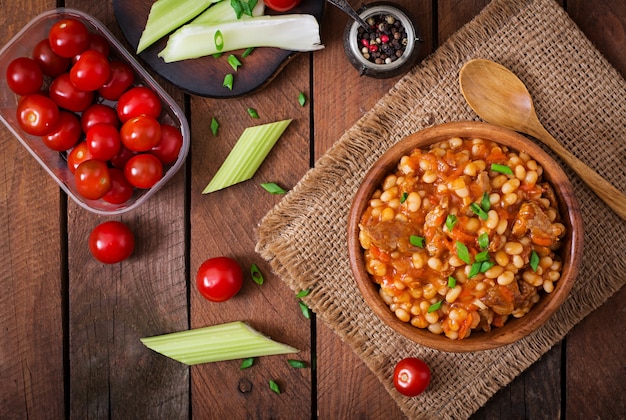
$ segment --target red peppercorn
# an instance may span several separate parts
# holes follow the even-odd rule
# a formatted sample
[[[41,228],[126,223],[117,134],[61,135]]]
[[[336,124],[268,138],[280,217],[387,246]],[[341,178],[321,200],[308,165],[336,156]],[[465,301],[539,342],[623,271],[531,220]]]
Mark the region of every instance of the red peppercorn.
[[[369,48],[370,52],[374,52],[378,51],[378,46],[374,44],[370,45],[369,44]]]
[[[362,41],[361,42],[363,46],[368,47],[370,46],[369,40],[364,38],[360,40]]]
[[[380,37],[382,43],[387,43],[389,40],[389,36],[388,36],[384,34],[383,33]]]

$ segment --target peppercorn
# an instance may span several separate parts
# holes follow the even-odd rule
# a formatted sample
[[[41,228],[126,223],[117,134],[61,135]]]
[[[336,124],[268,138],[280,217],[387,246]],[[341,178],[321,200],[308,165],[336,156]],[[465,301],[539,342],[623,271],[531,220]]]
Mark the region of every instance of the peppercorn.
[[[390,14],[381,14],[368,17],[365,21],[369,26],[369,30],[359,27],[357,31],[357,41],[362,48],[359,48],[364,59],[376,64],[389,64],[393,62],[403,55],[407,44],[406,31],[401,21]]]

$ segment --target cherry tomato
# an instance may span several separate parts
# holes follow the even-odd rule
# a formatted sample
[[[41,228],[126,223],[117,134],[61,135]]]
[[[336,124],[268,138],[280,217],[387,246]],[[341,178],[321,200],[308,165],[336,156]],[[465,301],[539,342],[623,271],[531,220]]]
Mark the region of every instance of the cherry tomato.
[[[50,29],[48,37],[52,49],[58,56],[71,58],[81,53],[88,48],[90,40],[90,35],[86,26],[81,22],[75,19],[67,18],[56,22]]]
[[[150,150],[159,143],[161,136],[161,125],[157,120],[149,116],[143,115],[131,118],[124,122],[120,130],[120,134],[121,140],[125,147],[132,151],[140,152]]]
[[[81,127],[86,134],[92,126],[96,124],[103,123],[111,125],[118,128],[120,123],[115,109],[107,105],[97,103],[90,106],[82,113],[81,120]]]
[[[70,63],[70,58],[62,57],[55,53],[50,46],[48,38],[43,39],[34,47],[32,55],[33,60],[37,62],[44,74],[51,77],[56,77],[68,70]]]
[[[177,159],[183,144],[183,139],[182,134],[178,128],[168,124],[161,124],[161,136],[157,145],[152,148],[150,152],[159,158],[163,164],[167,165],[176,161]]]
[[[43,81],[43,73],[37,62],[30,58],[24,57],[18,57],[10,62],[7,68],[6,73],[7,84],[12,91],[18,95],[22,96],[34,93],[38,93],[41,89]]]
[[[99,123],[91,127],[86,134],[86,141],[88,149],[93,158],[98,160],[107,161],[113,158],[119,153],[121,146],[120,136],[117,128],[111,125],[103,123]]]
[[[79,165],[84,162],[93,159],[93,157],[90,153],[88,149],[87,143],[84,141],[79,143],[72,149],[68,155],[67,160],[68,167],[71,173],[75,174],[75,172]]]
[[[151,89],[141,86],[134,87],[122,94],[118,101],[117,109],[120,120],[123,123],[131,118],[142,115],[146,115],[158,119],[161,112],[161,103],[158,96]]]
[[[123,223],[118,221],[107,221],[96,226],[89,235],[89,249],[94,258],[103,263],[110,264],[114,264],[122,261],[130,257],[134,250],[135,244],[135,239],[133,234],[129,227]]]
[[[49,88],[49,97],[60,107],[75,112],[81,112],[88,108],[92,104],[94,96],[94,92],[90,91],[83,91],[75,87],[71,81],[69,73],[63,73],[53,80]]]
[[[285,12],[290,10],[294,8],[300,4],[301,0],[266,0],[265,2],[266,6],[275,11],[280,12]]]
[[[111,165],[116,168],[123,169],[125,165],[131,157],[135,156],[137,153],[129,150],[122,144],[119,151],[117,155],[110,159]]]
[[[134,188],[126,179],[122,170],[117,168],[110,168],[109,170],[111,181],[111,188],[102,198],[103,200],[113,204],[122,204],[129,200],[132,196]]]
[[[32,135],[41,136],[49,134],[54,128],[59,118],[59,110],[56,104],[49,98],[40,94],[32,94],[23,97],[19,100],[17,108],[17,117],[20,127],[27,133]]]
[[[109,77],[102,87],[98,88],[98,93],[104,98],[110,100],[118,100],[121,96],[134,82],[135,75],[133,70],[130,66],[123,62],[114,60],[110,62],[110,73]]]
[[[138,188],[145,189],[151,188],[155,184],[162,178],[163,170],[162,163],[156,156],[147,153],[136,155],[130,158],[124,167],[124,174],[127,180],[134,186]]]
[[[45,145],[51,149],[57,151],[65,151],[75,146],[82,134],[81,126],[78,117],[72,113],[62,110],[59,114],[59,118],[52,132],[42,137],[42,140]]]
[[[70,70],[70,79],[73,85],[80,90],[87,91],[94,91],[103,86],[108,79],[110,72],[110,67],[109,62],[106,56],[99,52],[94,50],[86,50],[81,54],[79,58]]]
[[[85,161],[78,166],[74,174],[76,184],[76,188],[79,194],[85,198],[93,200],[97,200],[107,193],[111,187],[111,182],[109,170],[105,162],[93,159]]]
[[[97,51],[101,53],[106,57],[108,57],[110,52],[110,46],[108,40],[103,36],[99,34],[95,33],[91,33],[89,39],[89,44],[86,50],[93,50]]]
[[[214,302],[222,302],[231,298],[237,294],[243,285],[243,273],[241,268],[237,262],[231,258],[222,256],[208,259],[202,263],[198,270],[196,277],[196,286],[201,295],[207,299]]]
[[[403,395],[411,397],[419,395],[426,389],[430,382],[431,377],[431,373],[430,369],[426,363],[420,359],[412,357],[408,357],[398,362],[394,370],[394,387]]]

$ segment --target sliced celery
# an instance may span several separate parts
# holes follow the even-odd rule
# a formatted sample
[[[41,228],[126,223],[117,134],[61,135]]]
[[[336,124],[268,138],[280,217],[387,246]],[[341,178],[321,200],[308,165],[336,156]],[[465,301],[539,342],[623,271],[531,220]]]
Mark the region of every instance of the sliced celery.
[[[241,321],[237,321],[217,325],[139,339],[145,346],[163,355],[188,365],[254,357],[300,352],[299,350],[285,344],[274,341],[256,330],[246,323]]]
[[[137,55],[161,38],[197,16],[214,3],[221,0],[157,0],[151,7],[146,24],[139,41],[137,49]]]
[[[171,62],[207,56],[220,52],[224,52],[253,47],[274,47],[294,51],[315,51],[325,47],[321,44],[318,21],[312,15],[300,14],[262,16],[225,22],[217,24],[189,24],[182,27],[170,36],[166,46],[158,55],[166,62]],[[219,30],[220,36],[220,44],[216,46],[215,35]]]
[[[229,0],[223,0],[218,2],[206,10],[189,23],[194,25],[199,24],[214,25],[223,22],[232,21],[236,21],[237,19],[236,13]],[[252,16],[263,16],[265,9],[265,5],[263,0],[259,0],[252,11]],[[240,19],[247,19],[251,17],[244,14]]]
[[[253,176],[291,121],[290,119],[270,123],[246,128],[229,154],[213,178],[205,188],[202,193],[204,194],[216,191],[249,179]]]

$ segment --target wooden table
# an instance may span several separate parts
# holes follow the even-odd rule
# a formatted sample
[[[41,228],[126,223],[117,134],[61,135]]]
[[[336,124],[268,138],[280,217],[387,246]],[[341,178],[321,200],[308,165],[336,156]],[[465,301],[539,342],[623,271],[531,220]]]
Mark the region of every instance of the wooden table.
[[[399,79],[377,80],[359,77],[345,58],[340,38],[347,17],[331,6],[323,19],[322,37],[326,50],[297,56],[266,89],[241,99],[215,100],[186,95],[163,81],[163,85],[186,111],[192,130],[192,148],[185,167],[165,188],[140,208],[116,218],[128,224],[138,237],[135,253],[128,261],[115,265],[101,265],[88,254],[87,239],[91,228],[107,219],[84,211],[66,196],[5,128],[0,128],[0,195],[2,202],[0,217],[0,418],[127,418],[131,419],[230,418],[294,419],[403,418],[402,413],[372,373],[322,322],[303,318],[294,295],[255,252],[255,229],[261,218],[281,199],[260,189],[259,182],[274,181],[291,189],[319,157]],[[572,330],[570,334],[529,369],[493,397],[473,418],[624,418],[626,293],[624,289]],[[149,351],[138,340],[142,337],[239,319],[246,320],[265,333],[302,350],[297,357],[308,362],[309,369],[293,369],[279,356],[258,359],[254,367],[240,372],[238,360],[190,368]],[[246,126],[291,117],[294,121],[253,180],[205,197],[199,194]],[[566,0],[566,10],[614,66],[626,77],[626,2],[622,0]],[[255,262],[265,275],[265,285],[257,286],[249,277],[238,297],[224,304],[209,303],[198,294],[192,280],[202,260],[221,254],[236,258],[245,269]],[[469,0],[461,2],[401,0],[415,16],[425,38],[422,59],[489,3],[485,0]],[[58,3],[52,0],[2,2],[0,41],[2,45],[33,17]],[[64,5],[88,12],[103,22],[122,39],[110,0],[66,0]],[[209,129],[212,116],[221,121],[219,135],[214,137]],[[270,378],[279,384],[283,392],[278,396],[268,388]],[[257,108],[261,120],[249,120],[247,107]],[[307,104],[301,108],[296,99],[300,90],[308,96]]]

